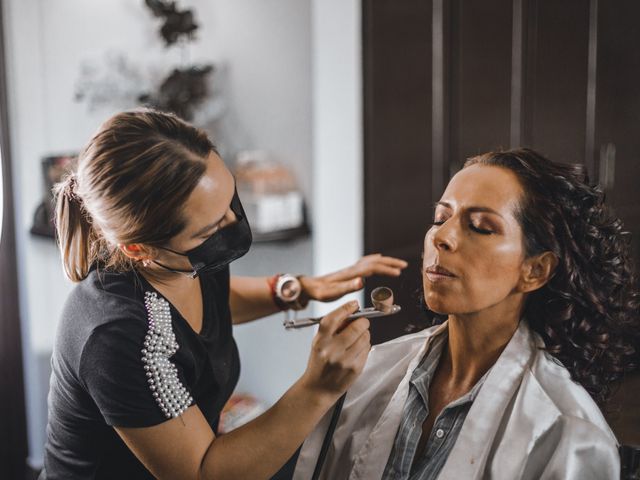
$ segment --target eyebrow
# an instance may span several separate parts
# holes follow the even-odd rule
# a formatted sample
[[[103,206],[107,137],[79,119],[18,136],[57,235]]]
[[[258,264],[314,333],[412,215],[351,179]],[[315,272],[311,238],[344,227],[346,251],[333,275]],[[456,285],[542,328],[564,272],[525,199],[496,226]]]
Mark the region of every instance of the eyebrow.
[[[480,212],[491,213],[499,216],[502,218],[504,218],[500,213],[495,210],[488,207],[478,206],[472,206],[465,209],[470,212]],[[434,208],[440,205],[450,209],[454,209],[453,208],[450,203],[439,201],[434,203]]]

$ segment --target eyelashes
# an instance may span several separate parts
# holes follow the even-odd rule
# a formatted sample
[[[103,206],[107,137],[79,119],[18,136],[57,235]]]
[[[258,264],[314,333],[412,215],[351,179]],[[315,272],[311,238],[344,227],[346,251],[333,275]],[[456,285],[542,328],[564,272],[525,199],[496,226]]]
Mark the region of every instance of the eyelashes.
[[[485,235],[490,235],[494,233],[496,233],[490,230],[482,229],[472,224],[474,223],[469,223],[469,228],[473,231],[480,234]],[[439,226],[445,223],[444,221],[434,221],[430,223],[433,226]]]
[[[473,224],[469,224],[470,228],[476,232],[480,234],[486,235],[490,235],[494,233],[493,231],[479,228],[474,226]]]

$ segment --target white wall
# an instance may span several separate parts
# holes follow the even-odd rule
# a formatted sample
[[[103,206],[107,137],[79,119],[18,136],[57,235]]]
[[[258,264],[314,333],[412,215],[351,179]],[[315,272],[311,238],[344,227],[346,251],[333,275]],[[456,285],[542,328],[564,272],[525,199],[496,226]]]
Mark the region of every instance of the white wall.
[[[28,233],[35,208],[43,197],[40,158],[51,153],[77,151],[110,111],[88,112],[86,106],[72,101],[81,61],[102,56],[109,50],[125,50],[130,58],[142,65],[173,65],[180,60],[180,51],[165,51],[156,33],[158,23],[143,6],[142,0],[5,0],[10,119],[15,195],[18,256],[31,460],[36,465],[42,460],[49,358],[56,325],[64,300],[72,286],[63,276],[56,248],[52,241],[33,237]],[[309,201],[314,202],[311,171],[312,151],[312,111],[311,0],[192,0],[179,3],[194,8],[201,27],[198,43],[187,52],[192,61],[211,61],[224,66],[229,125],[238,148],[262,148],[270,151],[294,170]],[[239,389],[250,391],[269,402],[274,401],[304,367],[311,331],[291,334],[282,330],[280,317],[238,328],[237,335],[244,367]],[[313,264],[311,240],[287,246],[258,247],[234,267],[236,272],[274,273],[278,271],[309,272]],[[271,349],[264,354],[260,348],[266,338]]]
[[[45,154],[78,150],[102,121],[113,112],[105,109],[89,113],[85,104],[72,101],[81,60],[102,56],[109,50],[123,51],[143,65],[173,66],[181,55],[177,49],[166,51],[156,33],[158,24],[140,2],[128,0],[94,1],[90,4],[82,0],[11,0],[7,5],[11,125],[13,137],[17,203],[21,206],[17,223],[22,234],[30,228],[32,211],[43,198],[39,160]],[[193,7],[202,26],[198,43],[189,51],[193,61],[213,61],[227,70],[229,115],[244,148],[265,148],[293,168],[307,197],[311,202],[311,102],[310,3],[293,0],[264,1],[256,0],[219,0],[211,2],[201,0],[182,3]],[[53,308],[70,288],[62,279],[52,243],[22,237],[28,251],[25,277],[38,285],[39,302],[28,302],[30,309],[42,305],[43,310],[27,316],[43,319],[58,310]],[[37,350],[50,347],[55,322],[48,319],[42,322],[33,321],[32,341]]]
[[[312,12],[313,28],[313,76],[314,160],[313,164],[314,194],[314,269],[318,272],[327,272],[341,268],[356,261],[363,254],[363,163],[361,43],[361,0],[314,0]],[[319,310],[322,314],[345,300],[320,306]],[[362,295],[351,295],[362,303]]]

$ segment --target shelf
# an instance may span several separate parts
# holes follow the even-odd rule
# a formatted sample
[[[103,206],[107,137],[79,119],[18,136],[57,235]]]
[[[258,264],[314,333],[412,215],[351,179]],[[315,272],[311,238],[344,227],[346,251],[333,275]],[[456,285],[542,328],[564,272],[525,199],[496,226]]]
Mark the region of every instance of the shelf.
[[[287,242],[307,237],[310,235],[311,231],[309,226],[307,224],[295,228],[265,233],[253,232],[253,241],[257,243],[282,242]]]

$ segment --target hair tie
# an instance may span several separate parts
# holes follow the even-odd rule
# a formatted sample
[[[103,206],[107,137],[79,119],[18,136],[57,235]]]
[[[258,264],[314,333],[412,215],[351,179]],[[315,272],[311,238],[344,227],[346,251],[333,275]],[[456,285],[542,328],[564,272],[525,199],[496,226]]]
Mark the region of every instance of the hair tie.
[[[71,173],[66,180],[67,184],[64,193],[68,200],[71,201],[81,200],[77,193],[77,177],[75,173]]]

